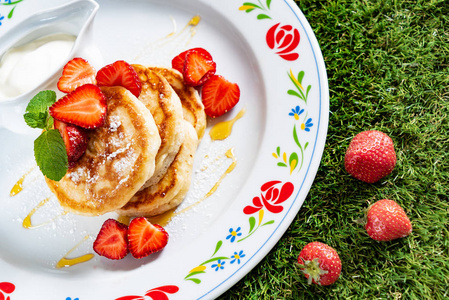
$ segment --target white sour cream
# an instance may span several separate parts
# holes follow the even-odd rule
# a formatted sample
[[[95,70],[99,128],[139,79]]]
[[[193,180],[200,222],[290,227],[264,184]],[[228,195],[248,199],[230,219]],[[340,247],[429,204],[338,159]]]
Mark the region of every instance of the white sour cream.
[[[55,34],[38,39],[24,45],[10,49],[2,57],[0,63],[0,101],[16,97],[34,88],[44,81],[50,74],[63,65],[74,44],[76,37],[68,34]]]

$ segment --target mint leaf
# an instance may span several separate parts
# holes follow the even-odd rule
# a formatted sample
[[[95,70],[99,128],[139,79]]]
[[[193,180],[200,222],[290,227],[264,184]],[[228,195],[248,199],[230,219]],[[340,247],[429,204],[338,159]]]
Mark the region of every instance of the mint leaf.
[[[34,153],[36,162],[43,174],[48,178],[55,181],[59,181],[66,174],[68,167],[68,158],[64,142],[58,130],[51,129],[43,132],[34,142]]]
[[[24,116],[25,121],[27,124],[29,126],[33,128],[39,128],[43,129],[46,128],[47,122],[47,116],[48,114],[40,112],[38,113],[25,113]]]
[[[45,91],[41,91],[31,99],[26,108],[24,116],[25,121],[30,127],[35,128],[48,129],[53,126],[53,118],[49,114],[48,109],[56,100],[56,92],[49,90]]]
[[[26,111],[27,112],[33,113],[46,112],[48,108],[49,107],[56,102],[56,94],[54,91],[50,90],[45,90],[47,91],[42,91],[37,94],[32,98],[27,106]]]

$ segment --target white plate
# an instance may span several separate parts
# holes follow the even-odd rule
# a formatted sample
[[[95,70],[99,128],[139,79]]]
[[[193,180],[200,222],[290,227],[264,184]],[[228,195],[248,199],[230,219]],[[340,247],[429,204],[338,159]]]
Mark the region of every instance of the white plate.
[[[94,40],[106,64],[121,59],[136,63],[170,65],[170,59],[183,50],[201,46],[211,53],[217,64],[217,73],[240,85],[241,101],[230,113],[216,120],[209,120],[208,128],[196,155],[191,189],[181,208],[201,200],[225,172],[233,161],[224,154],[229,149],[234,148],[236,167],[221,182],[216,192],[193,208],[173,219],[166,227],[170,235],[169,244],[164,250],[139,261],[129,256],[120,261],[111,261],[97,255],[91,260],[66,268],[56,268],[56,263],[73,248],[68,257],[73,258],[93,252],[92,243],[103,221],[114,214],[92,218],[63,213],[56,200],[48,189],[38,168],[34,167],[33,141],[39,133],[20,135],[0,128],[0,298],[25,299],[154,299],[163,294],[170,299],[213,299],[227,290],[257,265],[279,240],[298,212],[313,182],[324,148],[328,122],[329,98],[326,72],[319,46],[307,21],[293,1],[251,1],[254,5],[244,1],[175,1],[98,1],[100,8],[94,22]],[[12,18],[4,18],[0,30],[13,30],[14,23],[39,9],[45,9],[66,1],[45,1],[46,7],[25,1],[17,4]],[[236,121],[231,136],[223,141],[212,141],[207,133],[213,124],[235,117],[242,109],[246,111],[243,117]],[[38,209],[32,217],[33,224],[52,221],[36,229],[25,229],[21,224],[31,210],[49,196],[48,202]],[[23,191],[12,197],[8,194],[16,182],[29,171],[24,180]],[[195,14],[201,17],[200,24],[183,29]],[[295,38],[283,45],[285,38],[300,36],[299,44]],[[5,16],[10,12],[0,5],[0,15]],[[271,183],[271,188],[261,191]]]

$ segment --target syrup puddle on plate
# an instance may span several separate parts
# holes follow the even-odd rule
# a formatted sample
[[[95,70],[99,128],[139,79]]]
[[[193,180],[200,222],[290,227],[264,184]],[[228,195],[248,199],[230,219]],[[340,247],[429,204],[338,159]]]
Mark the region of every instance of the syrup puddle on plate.
[[[242,109],[233,119],[226,121],[220,122],[214,125],[211,129],[209,133],[210,136],[212,140],[223,140],[229,137],[232,131],[234,125],[236,121],[243,117],[245,113],[245,109]]]
[[[131,217],[127,216],[120,215],[117,217],[117,221],[123,224],[128,225],[130,224]]]
[[[213,194],[214,194],[226,176],[234,170],[237,164],[237,160],[234,154],[234,149],[230,148],[225,152],[226,157],[232,159],[232,162],[226,170],[221,176],[211,189],[199,200],[187,207],[177,212],[176,213],[176,208],[168,211],[160,215],[146,218],[153,224],[158,224],[163,227],[167,225],[173,218],[177,216],[185,213],[189,211],[201,203]]]
[[[90,253],[80,256],[73,258],[68,258],[69,255],[79,247],[82,243],[86,241],[89,237],[87,234],[80,242],[71,249],[60,259],[56,265],[56,268],[65,268],[70,267],[77,264],[86,262],[90,260],[94,257],[94,254]]]

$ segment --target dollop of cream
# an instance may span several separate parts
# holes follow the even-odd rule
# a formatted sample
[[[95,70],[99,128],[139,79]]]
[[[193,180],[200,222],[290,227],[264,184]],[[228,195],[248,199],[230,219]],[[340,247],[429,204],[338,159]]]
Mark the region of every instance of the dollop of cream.
[[[53,34],[35,40],[23,45],[9,49],[1,58],[0,65],[0,101],[10,99],[22,95],[42,83],[53,72],[63,65],[73,47],[76,37],[68,34]]]

